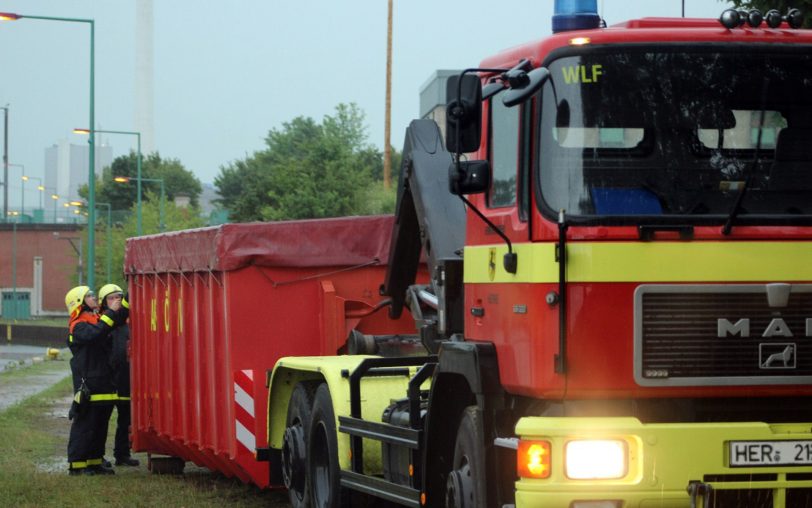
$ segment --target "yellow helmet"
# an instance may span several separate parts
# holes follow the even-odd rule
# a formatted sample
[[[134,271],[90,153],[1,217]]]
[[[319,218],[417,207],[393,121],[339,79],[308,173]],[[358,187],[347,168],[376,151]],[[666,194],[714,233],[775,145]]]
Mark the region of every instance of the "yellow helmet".
[[[118,285],[112,284],[106,284],[100,288],[98,295],[99,301],[102,306],[104,306],[106,297],[112,294],[117,293],[122,293],[123,295],[123,290]]]
[[[89,286],[78,286],[73,288],[66,294],[65,299],[66,306],[69,313],[72,317],[81,308],[85,298],[91,290]]]

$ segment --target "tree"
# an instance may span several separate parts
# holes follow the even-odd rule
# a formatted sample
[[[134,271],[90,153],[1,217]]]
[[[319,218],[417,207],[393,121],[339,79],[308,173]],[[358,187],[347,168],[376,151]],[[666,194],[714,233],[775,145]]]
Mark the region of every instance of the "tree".
[[[137,200],[137,153],[132,150],[129,154],[115,158],[109,167],[104,168],[101,178],[96,184],[96,202],[109,202],[114,210],[129,209]],[[178,194],[188,195],[192,206],[197,207],[202,189],[200,182],[194,174],[184,168],[180,161],[176,159],[164,159],[156,152],[142,158],[142,178],[149,179],[164,179],[167,202],[173,201]],[[158,197],[160,193],[160,183],[156,182],[144,181],[142,185],[142,201],[150,190]],[[86,183],[78,191],[80,196],[87,201],[88,195],[88,189]],[[128,177],[133,179],[127,183],[114,182],[114,178],[119,176]]]
[[[725,3],[732,2],[735,8],[754,9],[758,9],[763,14],[772,9],[776,9],[784,16],[790,8],[798,8],[805,16],[803,28],[812,28],[812,0],[719,0]]]
[[[326,115],[320,124],[308,117],[298,117],[286,123],[279,129],[272,129],[266,138],[266,148],[244,159],[221,168],[221,172],[214,182],[220,196],[218,202],[229,210],[232,219],[238,221],[296,219],[339,216],[370,213],[370,207],[378,209],[391,199],[377,199],[370,202],[370,186],[381,185],[382,153],[368,143],[363,112],[354,104],[338,104],[333,115]]]

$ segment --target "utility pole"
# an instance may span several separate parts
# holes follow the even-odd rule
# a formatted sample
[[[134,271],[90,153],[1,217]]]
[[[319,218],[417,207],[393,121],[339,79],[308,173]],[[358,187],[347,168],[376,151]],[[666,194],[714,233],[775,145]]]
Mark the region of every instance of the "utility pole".
[[[2,108],[4,111],[4,142],[3,165],[4,170],[3,173],[3,192],[4,196],[3,205],[3,222],[7,222],[8,210],[8,121],[9,107],[8,104]]]
[[[392,63],[392,36],[393,0],[388,0],[387,46],[386,77],[385,119],[384,159],[383,164],[383,175],[384,189],[389,190],[391,187],[391,145],[390,141],[391,119],[391,85]]]

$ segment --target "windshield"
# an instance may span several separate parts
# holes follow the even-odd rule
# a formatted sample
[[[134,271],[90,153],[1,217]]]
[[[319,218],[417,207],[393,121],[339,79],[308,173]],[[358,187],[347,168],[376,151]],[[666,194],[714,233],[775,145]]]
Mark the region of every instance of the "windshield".
[[[701,217],[718,221],[727,217],[746,181],[747,187],[738,215],[743,218],[812,217],[812,56],[785,46],[750,48],[725,51],[709,45],[671,51],[666,47],[594,49],[585,54],[561,57],[548,64],[552,78],[543,86],[540,130],[539,182],[546,214],[565,210],[569,216],[589,216],[598,220],[628,216],[677,217],[688,222]]]

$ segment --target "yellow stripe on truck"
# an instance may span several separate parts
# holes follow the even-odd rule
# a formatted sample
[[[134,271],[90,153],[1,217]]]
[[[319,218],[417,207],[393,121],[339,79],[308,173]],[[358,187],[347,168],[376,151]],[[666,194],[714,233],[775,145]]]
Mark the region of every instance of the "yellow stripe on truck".
[[[729,282],[795,280],[812,280],[812,242],[796,241],[772,242],[695,241],[691,242],[568,242],[567,278],[568,282],[699,282],[718,281]],[[506,273],[501,261],[507,249],[506,244],[464,247],[464,283],[554,283],[558,281],[558,264],[555,257],[556,243],[547,242],[513,244],[518,257],[518,269],[516,274]]]

